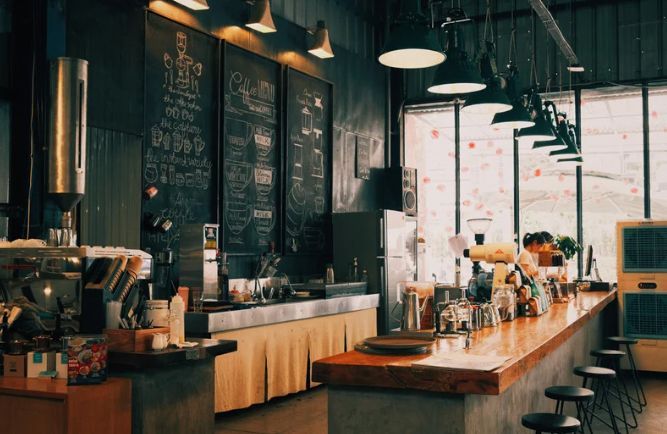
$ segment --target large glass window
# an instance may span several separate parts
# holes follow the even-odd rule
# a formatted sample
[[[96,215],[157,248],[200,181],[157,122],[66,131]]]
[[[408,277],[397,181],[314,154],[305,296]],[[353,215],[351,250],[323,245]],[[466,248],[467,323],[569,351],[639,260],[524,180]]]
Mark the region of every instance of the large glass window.
[[[461,211],[462,233],[466,235],[470,243],[474,244],[474,236],[466,223],[469,218],[492,218],[490,229],[485,235],[485,243],[502,242],[510,242],[514,241],[513,204],[513,151],[512,130],[497,130],[490,126],[492,118],[486,115],[472,115],[462,111],[461,116]],[[462,282],[467,282],[472,274],[472,262],[464,257],[461,262],[461,272]]]
[[[616,280],[616,224],[618,220],[642,218],[644,214],[643,189],[643,141],[642,100],[640,88],[616,87],[582,91],[581,115],[582,131],[582,151],[584,159],[582,192],[583,202],[583,218],[584,244],[593,246],[596,259],[603,279],[612,281]]]
[[[454,282],[454,267],[455,259],[448,246],[448,238],[455,234],[455,220],[456,216],[455,195],[454,110],[437,110],[439,111],[407,113],[405,117],[405,166],[418,168],[418,232],[420,251],[418,268],[420,280],[432,280],[432,274],[436,275],[438,281]]]
[[[651,208],[651,218],[658,220],[667,220],[667,87],[649,89],[649,117],[650,135],[649,139],[650,147],[650,162]]]
[[[554,235],[567,235],[576,238],[577,230],[576,179],[575,168],[558,164],[554,158],[549,156],[549,152],[555,148],[539,149],[533,149],[533,143],[520,140],[519,147],[519,168],[520,224],[519,245],[525,233],[546,231]],[[573,122],[575,117],[574,104],[574,95],[570,92],[566,92],[544,96],[544,100],[553,101],[559,112],[565,112],[568,118]],[[574,271],[570,266],[570,274]]]

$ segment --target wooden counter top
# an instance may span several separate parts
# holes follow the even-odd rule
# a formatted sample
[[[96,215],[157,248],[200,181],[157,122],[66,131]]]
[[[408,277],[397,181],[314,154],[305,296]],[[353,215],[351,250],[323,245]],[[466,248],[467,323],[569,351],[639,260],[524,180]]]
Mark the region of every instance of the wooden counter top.
[[[504,391],[527,371],[569,339],[572,335],[616,298],[616,291],[610,292],[583,292],[573,301],[567,304],[554,304],[547,313],[539,317],[521,317],[511,322],[503,322],[500,327],[485,328],[472,334],[470,354],[513,356],[503,366],[491,372],[487,372],[421,367],[412,367],[412,363],[432,355],[388,356],[373,355],[352,351],[316,361],[313,366],[313,380],[324,384],[422,390],[437,392],[469,394],[498,395]],[[444,338],[437,341],[433,348],[433,354],[457,351],[464,351],[464,338],[452,339]]]
[[[158,351],[151,350],[143,352],[121,352],[109,351],[109,362],[111,366],[111,375],[113,375],[113,369],[117,367],[122,368],[144,369],[145,368],[161,368],[194,361],[201,360],[236,351],[238,342],[231,340],[205,339],[187,337],[186,340],[192,342],[198,342],[197,346],[190,348],[174,348],[170,347],[166,349]]]

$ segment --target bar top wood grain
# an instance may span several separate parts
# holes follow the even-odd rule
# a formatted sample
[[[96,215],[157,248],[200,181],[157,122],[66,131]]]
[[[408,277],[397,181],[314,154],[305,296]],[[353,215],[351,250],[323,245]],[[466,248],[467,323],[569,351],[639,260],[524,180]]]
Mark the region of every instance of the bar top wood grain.
[[[512,356],[510,360],[494,371],[487,372],[411,366],[413,362],[430,356],[431,354],[400,356],[371,355],[355,351],[351,351],[316,361],[313,366],[313,381],[332,385],[421,390],[446,393],[494,395],[500,394],[549,354],[554,351],[617,297],[616,291],[608,292],[580,292],[576,299],[566,304],[553,304],[548,312],[539,317],[522,317],[510,322],[504,322],[498,327],[489,327],[473,333],[470,354]],[[434,343],[432,354],[464,351],[464,338],[453,339],[443,338]]]

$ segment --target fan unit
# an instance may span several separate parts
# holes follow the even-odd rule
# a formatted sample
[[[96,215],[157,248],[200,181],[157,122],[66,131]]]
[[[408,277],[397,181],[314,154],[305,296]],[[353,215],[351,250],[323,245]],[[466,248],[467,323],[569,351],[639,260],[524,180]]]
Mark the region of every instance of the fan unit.
[[[623,313],[624,335],[628,337],[650,339],[667,339],[667,293],[649,293],[627,292],[623,294]]]

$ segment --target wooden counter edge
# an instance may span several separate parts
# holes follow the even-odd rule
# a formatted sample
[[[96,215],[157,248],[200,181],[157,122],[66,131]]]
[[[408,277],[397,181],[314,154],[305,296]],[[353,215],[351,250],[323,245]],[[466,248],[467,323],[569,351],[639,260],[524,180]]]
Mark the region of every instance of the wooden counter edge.
[[[587,311],[558,333],[552,336],[530,352],[517,359],[510,360],[502,367],[492,372],[477,372],[423,368],[418,369],[387,363],[382,366],[347,363],[340,363],[341,354],[315,361],[313,365],[313,380],[322,383],[339,386],[377,387],[399,389],[411,389],[444,393],[497,395],[505,391],[527,371],[531,369],[547,356],[570,338],[617,297],[616,291],[611,291]],[[437,381],[435,377],[444,373],[450,377],[448,382]]]

